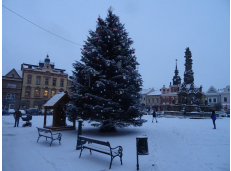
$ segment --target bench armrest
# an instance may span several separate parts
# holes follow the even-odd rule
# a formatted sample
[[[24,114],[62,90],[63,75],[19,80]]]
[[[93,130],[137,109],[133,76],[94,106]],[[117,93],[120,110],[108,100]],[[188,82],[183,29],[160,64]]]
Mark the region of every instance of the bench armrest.
[[[114,148],[111,148],[111,150],[113,150],[119,148],[118,151],[119,154],[122,154],[123,149],[122,146],[118,146]]]
[[[52,135],[58,135],[58,137],[62,137],[62,134],[60,133],[54,133],[56,134],[52,133]]]

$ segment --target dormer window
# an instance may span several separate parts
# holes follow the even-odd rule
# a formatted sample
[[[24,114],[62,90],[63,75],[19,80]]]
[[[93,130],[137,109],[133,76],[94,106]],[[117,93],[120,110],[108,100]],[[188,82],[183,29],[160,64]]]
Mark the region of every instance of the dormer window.
[[[12,77],[14,77],[14,74],[12,74]]]

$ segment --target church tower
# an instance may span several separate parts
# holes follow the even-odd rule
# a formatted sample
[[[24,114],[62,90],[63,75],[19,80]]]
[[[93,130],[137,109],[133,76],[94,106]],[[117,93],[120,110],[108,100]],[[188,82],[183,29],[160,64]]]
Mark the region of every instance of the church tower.
[[[181,84],[181,79],[179,75],[178,77],[179,71],[177,69],[177,58],[176,60],[176,64],[175,73],[175,77],[174,75],[172,81],[173,79],[173,85],[177,85]]]

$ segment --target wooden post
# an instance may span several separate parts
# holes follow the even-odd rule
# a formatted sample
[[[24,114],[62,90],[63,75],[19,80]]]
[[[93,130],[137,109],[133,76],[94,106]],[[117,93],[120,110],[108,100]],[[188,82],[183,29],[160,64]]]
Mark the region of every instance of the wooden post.
[[[53,122],[52,122],[52,127],[55,127],[56,126],[56,111],[55,108],[53,108],[53,114],[52,114],[53,115]],[[54,106],[53,106],[54,107]]]
[[[46,120],[47,110],[45,107],[44,118],[44,123],[43,127],[45,128],[46,124]]]

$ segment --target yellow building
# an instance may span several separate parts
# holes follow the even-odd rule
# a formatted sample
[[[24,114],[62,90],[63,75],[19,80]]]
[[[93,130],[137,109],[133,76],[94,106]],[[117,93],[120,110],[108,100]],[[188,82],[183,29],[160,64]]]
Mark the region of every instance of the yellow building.
[[[40,61],[38,65],[25,64],[25,63],[21,64],[23,83],[21,97],[21,108],[27,109],[30,108],[37,108],[41,109],[44,104],[52,97],[57,93],[66,91],[67,89],[68,74],[64,73],[64,69],[56,69],[54,63],[51,63],[48,54],[44,61]]]

